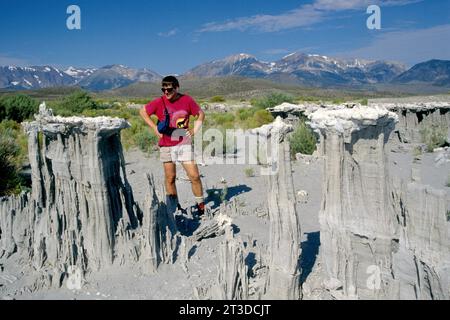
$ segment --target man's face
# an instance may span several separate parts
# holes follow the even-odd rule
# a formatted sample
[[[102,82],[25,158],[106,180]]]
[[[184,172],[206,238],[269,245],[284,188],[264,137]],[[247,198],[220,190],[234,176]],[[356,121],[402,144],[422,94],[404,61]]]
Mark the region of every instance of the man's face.
[[[177,92],[177,88],[173,87],[173,85],[171,84],[163,84],[162,86],[162,90],[167,99],[170,100],[176,96]]]

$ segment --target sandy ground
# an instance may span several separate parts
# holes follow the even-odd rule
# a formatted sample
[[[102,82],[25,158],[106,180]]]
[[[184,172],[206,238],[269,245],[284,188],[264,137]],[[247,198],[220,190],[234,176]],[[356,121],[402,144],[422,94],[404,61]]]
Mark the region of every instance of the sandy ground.
[[[217,276],[217,247],[222,238],[205,239],[195,245],[191,251],[191,257],[185,269],[178,261],[175,265],[162,265],[156,274],[148,275],[138,268],[126,267],[118,267],[89,275],[86,282],[81,290],[71,290],[63,288],[30,292],[34,279],[29,273],[29,269],[15,257],[6,261],[0,261],[0,299],[186,299],[202,298],[202,288],[209,288],[214,284]],[[199,167],[206,190],[215,189],[220,190],[224,187],[220,180],[226,179],[228,189],[227,200],[237,199],[243,212],[241,216],[234,218],[233,222],[237,227],[238,233],[244,240],[252,238],[264,245],[269,242],[269,227],[268,218],[265,212],[267,197],[267,177],[260,175],[258,166],[240,165],[212,165]],[[306,276],[314,264],[320,243],[318,213],[320,209],[322,194],[321,186],[322,182],[323,159],[309,164],[296,161],[292,165],[295,190],[306,190],[309,195],[307,203],[297,203],[297,208],[301,218],[303,236],[302,241],[303,256],[302,265]],[[437,167],[434,160],[437,154],[424,154],[414,160],[412,146],[406,148],[401,152],[389,152],[390,174],[399,176],[409,181],[413,165],[420,174],[421,182],[446,191],[450,205],[450,188],[446,187],[450,172],[450,163]],[[148,157],[137,150],[125,153],[127,177],[133,189],[135,200],[142,202],[147,191],[147,173],[153,174],[156,183],[161,184],[163,180],[162,166],[156,154]],[[194,205],[190,182],[185,180],[186,175],[179,165],[177,184],[180,200],[183,207]],[[251,167],[255,170],[255,177],[247,177],[244,170]],[[219,204],[209,200],[208,206],[215,208]]]

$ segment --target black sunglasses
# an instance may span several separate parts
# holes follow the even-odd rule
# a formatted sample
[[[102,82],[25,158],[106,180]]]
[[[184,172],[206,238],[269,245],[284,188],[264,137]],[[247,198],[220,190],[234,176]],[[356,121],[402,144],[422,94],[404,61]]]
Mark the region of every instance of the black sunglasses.
[[[168,93],[172,93],[174,89],[175,88],[161,88],[161,90],[164,94],[167,90]]]

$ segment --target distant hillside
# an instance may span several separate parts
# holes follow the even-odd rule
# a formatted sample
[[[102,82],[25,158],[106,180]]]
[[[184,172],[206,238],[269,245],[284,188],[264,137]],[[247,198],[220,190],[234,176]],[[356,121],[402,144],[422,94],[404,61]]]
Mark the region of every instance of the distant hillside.
[[[426,62],[420,63],[414,66],[394,79],[392,83],[399,83],[403,84],[414,83],[425,83],[437,86],[450,86],[450,61],[446,60],[431,60]]]
[[[403,96],[399,93],[390,93],[385,90],[380,90],[376,88],[355,90],[312,88],[296,85],[290,85],[273,82],[268,80],[239,77],[234,76],[232,77],[199,78],[187,77],[180,77],[181,88],[181,92],[188,94],[198,99],[206,99],[215,96],[222,96],[228,99],[240,100],[241,99],[250,99],[254,97],[259,97],[274,92],[279,92],[291,95],[297,97],[311,97],[333,99],[345,99],[388,96]],[[110,97],[127,98],[151,98],[161,96],[160,84],[156,83],[137,83],[126,87],[107,91],[99,92],[96,96],[106,98]]]

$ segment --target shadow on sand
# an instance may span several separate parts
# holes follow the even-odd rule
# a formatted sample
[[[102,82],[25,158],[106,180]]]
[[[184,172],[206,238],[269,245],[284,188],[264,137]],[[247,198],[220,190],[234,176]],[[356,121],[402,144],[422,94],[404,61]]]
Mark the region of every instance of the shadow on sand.
[[[219,207],[223,200],[230,201],[234,197],[244,193],[250,192],[252,189],[246,185],[237,185],[232,187],[217,189],[210,189],[206,190],[208,196],[205,200],[206,203],[213,202],[211,209],[213,210]]]

